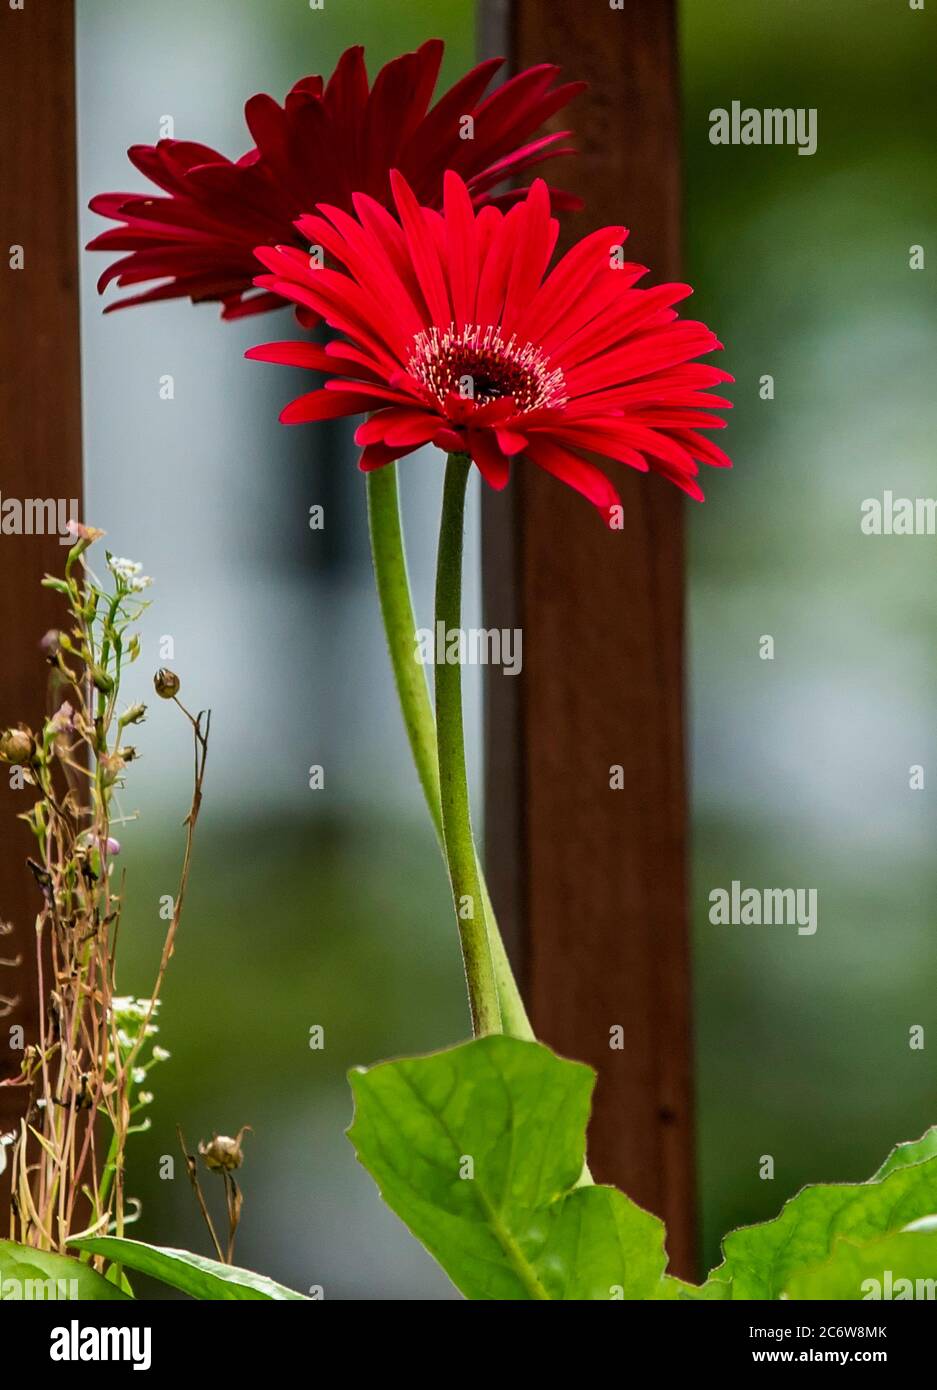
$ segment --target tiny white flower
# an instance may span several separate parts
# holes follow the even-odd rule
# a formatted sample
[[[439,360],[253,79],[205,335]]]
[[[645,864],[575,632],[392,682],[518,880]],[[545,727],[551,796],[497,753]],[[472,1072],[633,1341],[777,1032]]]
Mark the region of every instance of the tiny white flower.
[[[115,996],[112,1000],[112,1015],[118,1019],[124,1018],[142,1022],[150,1012],[151,1000],[143,998],[138,999],[131,996]],[[153,1010],[154,1014],[159,1009],[159,1001],[156,1001]]]
[[[123,557],[112,556],[108,557],[108,566],[114,575],[128,582],[141,573],[142,564]]]

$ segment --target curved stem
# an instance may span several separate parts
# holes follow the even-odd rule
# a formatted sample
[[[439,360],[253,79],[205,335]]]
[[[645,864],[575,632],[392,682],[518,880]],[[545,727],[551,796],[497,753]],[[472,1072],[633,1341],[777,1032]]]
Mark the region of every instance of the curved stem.
[[[424,673],[414,658],[416,625],[409,582],[400,515],[396,467],[393,463],[367,474],[369,524],[379,599],[401,708],[416,767],[431,819],[444,854],[446,850],[441,807],[436,724]],[[500,1005],[501,1029],[510,1036],[525,1040],[535,1039],[497,924],[477,852],[473,846],[477,882],[481,892],[492,966]],[[461,541],[466,467],[459,507],[458,546],[459,550],[458,595],[461,591]],[[586,1162],[576,1186],[590,1185],[593,1180]],[[456,668],[460,699],[459,720],[461,730],[461,682]]]
[[[476,858],[493,966],[499,997],[503,1030],[508,1036],[529,1041],[535,1040],[535,1035],[522,999],[494,912],[483,871],[476,850]]]
[[[451,454],[446,469],[438,546],[434,632],[443,636],[442,651],[436,650],[435,681],[437,717],[437,746],[443,835],[470,999],[475,1035],[502,1032],[501,1016],[472,831],[465,759],[461,675],[461,651],[449,660],[448,634],[461,634],[461,598],[465,493],[471,461],[461,454]]]
[[[396,465],[392,463],[367,473],[368,516],[373,561],[379,601],[400,705],[418,775],[432,822],[441,846],[443,837],[435,725],[425,671],[415,658],[415,621],[402,533]]]
[[[396,464],[391,464],[367,474],[368,509],[372,550],[378,593],[399,700],[416,768],[439,843],[445,855],[440,799],[435,720],[425,674],[414,658],[416,625],[407,569],[400,514]],[[502,1027],[509,1036],[532,1041],[534,1034],[507,955],[490,900],[481,864],[476,852],[477,870],[501,1012]]]

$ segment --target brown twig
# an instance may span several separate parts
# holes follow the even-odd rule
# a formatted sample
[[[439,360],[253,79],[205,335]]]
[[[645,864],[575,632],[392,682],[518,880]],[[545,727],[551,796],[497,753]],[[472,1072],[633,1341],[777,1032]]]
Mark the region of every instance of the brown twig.
[[[200,1211],[208,1229],[211,1239],[219,1261],[226,1262],[219,1240],[200,1186],[197,1169],[197,1161],[194,1155],[189,1153],[181,1127],[177,1125],[177,1133],[185,1162],[187,1174],[198,1204]]]

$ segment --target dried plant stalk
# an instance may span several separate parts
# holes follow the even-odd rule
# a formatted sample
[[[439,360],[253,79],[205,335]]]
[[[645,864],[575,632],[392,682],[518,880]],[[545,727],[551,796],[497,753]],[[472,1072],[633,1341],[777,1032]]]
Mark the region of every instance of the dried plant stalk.
[[[70,625],[42,640],[58,707],[37,733],[21,725],[0,735],[0,758],[39,796],[23,818],[31,826],[38,848],[27,862],[42,896],[35,926],[41,1003],[38,1044],[25,1050],[20,1076],[6,1083],[24,1088],[24,1115],[17,1134],[2,1139],[12,1149],[13,1189],[10,1237],[26,1245],[64,1253],[71,1240],[90,1233],[122,1233],[132,1217],[124,1186],[128,1136],[148,1123],[139,1115],[153,1097],[144,1087],[151,1068],[169,1055],[154,1043],[159,996],[176,938],[189,879],[194,835],[202,799],[210,722],[208,711],[194,716],[180,703],[178,677],[161,670],[154,681],[157,694],[177,704],[193,729],[195,790],[188,815],[181,877],[152,990],[147,1000],[117,995],[117,948],[125,882],[115,883],[114,861],[121,848],[111,832],[121,823],[117,798],[136,750],[125,742],[127,730],[146,719],[146,707],[139,704],[119,713],[120,677],[140,653],[134,626],[147,603],[140,597],[150,582],[135,563],[107,555],[108,583],[103,586],[87,565],[84,554],[103,532],[76,524],[63,578],[48,576],[43,583],[64,595]]]

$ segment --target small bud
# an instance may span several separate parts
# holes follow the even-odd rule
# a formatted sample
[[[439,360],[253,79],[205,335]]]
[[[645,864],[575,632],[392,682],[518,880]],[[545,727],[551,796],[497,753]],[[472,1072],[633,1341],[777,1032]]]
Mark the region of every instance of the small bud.
[[[91,831],[84,831],[78,836],[77,845],[80,852],[87,852],[96,847],[101,850],[109,857],[115,857],[121,853],[121,843],[115,838],[109,836],[105,838],[95,836]]]
[[[0,761],[13,765],[25,766],[32,762],[36,751],[35,741],[30,731],[21,726],[17,729],[6,729],[0,736]]]
[[[81,523],[73,519],[67,522],[66,530],[74,542],[69,553],[69,563],[73,563],[95,542],[106,533],[101,529]]]
[[[123,760],[124,763],[129,763],[137,759],[138,755],[136,748],[133,746],[128,745],[119,747],[115,750],[116,756]]]
[[[235,1138],[215,1135],[208,1145],[200,1141],[198,1151],[209,1170],[219,1172],[230,1172],[240,1167],[243,1161],[243,1154],[241,1146],[244,1134],[251,1128],[244,1125]]]
[[[61,633],[55,629],[50,629],[41,640],[40,645],[40,649],[47,660],[52,663],[55,663],[61,648]]]
[[[124,725],[139,723],[145,719],[147,706],[143,703],[138,703],[129,708],[122,717],[120,722]]]
[[[71,704],[67,701],[62,704],[58,710],[48,721],[47,728],[50,733],[57,735],[74,731],[74,718],[75,712]]]
[[[167,668],[160,668],[154,676],[154,687],[158,695],[164,699],[172,699],[179,693],[181,683],[178,676]]]
[[[125,760],[117,753],[108,753],[101,756],[99,762],[104,786],[111,786],[121,775],[125,766]]]
[[[82,541],[90,545],[107,534],[101,529],[81,523],[74,519],[67,521],[66,528],[68,534],[78,541]]]

